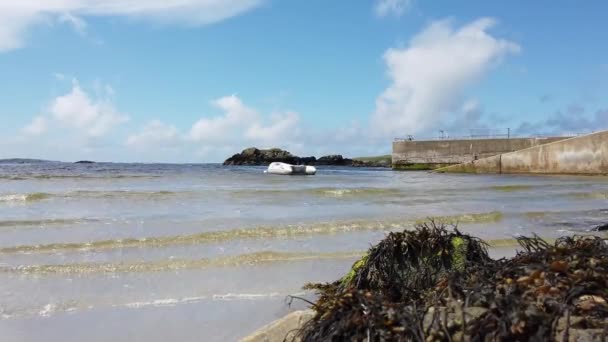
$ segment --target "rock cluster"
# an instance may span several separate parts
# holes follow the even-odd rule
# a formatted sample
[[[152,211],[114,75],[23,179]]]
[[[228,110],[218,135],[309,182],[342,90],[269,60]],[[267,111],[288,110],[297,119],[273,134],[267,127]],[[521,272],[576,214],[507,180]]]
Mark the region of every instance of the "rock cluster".
[[[235,154],[231,157],[224,161],[223,165],[268,165],[273,162],[282,162],[296,165],[335,166],[370,167],[390,167],[390,163],[383,161],[376,162],[374,161],[362,161],[345,158],[341,155],[328,155],[317,158],[313,156],[307,157],[302,157],[296,156],[287,151],[278,148],[268,149],[259,149],[252,147],[244,150],[240,153]]]

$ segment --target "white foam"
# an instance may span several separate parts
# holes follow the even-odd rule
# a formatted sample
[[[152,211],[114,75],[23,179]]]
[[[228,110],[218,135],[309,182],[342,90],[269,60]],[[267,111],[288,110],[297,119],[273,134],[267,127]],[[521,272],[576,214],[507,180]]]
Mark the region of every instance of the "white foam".
[[[19,202],[23,202],[27,201],[29,195],[25,194],[10,194],[8,195],[1,195],[0,198],[0,202],[5,202],[12,203]]]
[[[49,317],[51,314],[55,312],[57,306],[54,304],[48,303],[50,304],[45,305],[41,311],[40,309],[39,315],[43,317]]]

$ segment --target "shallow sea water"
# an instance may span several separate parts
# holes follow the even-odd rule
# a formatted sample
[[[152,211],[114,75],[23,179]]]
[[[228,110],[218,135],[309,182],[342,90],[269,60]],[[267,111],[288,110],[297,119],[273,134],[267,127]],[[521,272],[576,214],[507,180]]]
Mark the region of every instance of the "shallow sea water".
[[[514,236],[536,234],[550,239],[565,235],[589,234],[589,229],[606,221],[608,214],[608,179],[601,177],[472,175],[451,175],[422,172],[394,172],[386,169],[320,168],[317,176],[293,177],[265,175],[262,167],[223,167],[219,165],[16,163],[0,163],[0,341],[169,341],[233,341],[294,309],[305,307],[301,302],[289,307],[284,299],[291,294],[311,296],[300,289],[309,281],[332,281],[340,277],[363,252],[391,231],[412,228],[415,223],[430,217],[459,225],[460,229],[489,241],[493,257],[513,255],[516,246]]]

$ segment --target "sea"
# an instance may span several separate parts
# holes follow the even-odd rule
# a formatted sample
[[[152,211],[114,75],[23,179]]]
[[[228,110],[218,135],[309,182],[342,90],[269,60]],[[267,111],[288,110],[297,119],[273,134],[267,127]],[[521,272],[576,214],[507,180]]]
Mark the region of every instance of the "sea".
[[[307,307],[307,303],[289,296],[315,298],[301,288],[308,282],[327,282],[339,279],[366,250],[392,232],[411,228],[427,220],[456,225],[459,230],[480,237],[489,243],[491,255],[496,258],[515,255],[517,237],[537,235],[548,240],[575,234],[598,234],[589,230],[608,221],[608,177],[473,175],[438,174],[427,172],[395,172],[390,169],[319,167],[315,176],[281,176],[264,174],[264,167],[223,166],[216,164],[136,164],[102,163],[80,164],[26,160],[0,160],[0,341],[235,341],[291,311]]]

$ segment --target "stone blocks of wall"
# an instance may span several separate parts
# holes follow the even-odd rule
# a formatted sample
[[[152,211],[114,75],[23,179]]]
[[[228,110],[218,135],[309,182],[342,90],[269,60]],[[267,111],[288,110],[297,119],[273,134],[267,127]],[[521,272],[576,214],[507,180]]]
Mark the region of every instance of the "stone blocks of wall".
[[[436,172],[496,173],[515,174],[562,174],[585,175],[608,175],[608,130],[583,136],[571,138],[492,157],[439,169]]]

